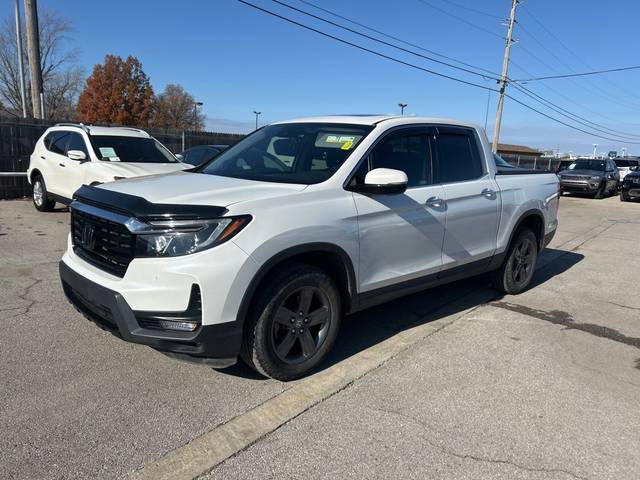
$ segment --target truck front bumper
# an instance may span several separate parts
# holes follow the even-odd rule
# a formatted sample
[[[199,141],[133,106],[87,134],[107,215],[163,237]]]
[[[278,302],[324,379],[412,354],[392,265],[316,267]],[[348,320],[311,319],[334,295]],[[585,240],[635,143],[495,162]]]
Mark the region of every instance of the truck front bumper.
[[[200,325],[194,332],[168,331],[140,327],[139,319],[121,294],[91,281],[77,273],[64,262],[60,260],[59,271],[65,295],[78,311],[101,328],[126,341],[146,345],[171,356],[220,368],[226,367],[236,363],[242,339],[242,325],[238,321],[207,325]],[[144,312],[146,318],[151,313],[158,318],[175,316],[175,312]]]

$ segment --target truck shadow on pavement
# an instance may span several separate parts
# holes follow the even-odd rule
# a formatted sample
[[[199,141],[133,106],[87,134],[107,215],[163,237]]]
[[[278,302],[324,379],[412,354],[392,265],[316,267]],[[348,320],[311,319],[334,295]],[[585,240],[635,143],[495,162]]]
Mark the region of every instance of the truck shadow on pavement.
[[[480,276],[444,285],[410,295],[345,317],[333,349],[319,370],[323,370],[391,337],[404,330],[431,322],[450,315],[454,315],[468,309],[501,299],[503,295],[490,287],[487,275]],[[530,288],[534,288],[565,272],[582,260],[584,256],[574,252],[546,248],[540,258],[541,262],[536,269]],[[235,366],[222,370],[225,374],[254,379],[264,378],[239,361]]]

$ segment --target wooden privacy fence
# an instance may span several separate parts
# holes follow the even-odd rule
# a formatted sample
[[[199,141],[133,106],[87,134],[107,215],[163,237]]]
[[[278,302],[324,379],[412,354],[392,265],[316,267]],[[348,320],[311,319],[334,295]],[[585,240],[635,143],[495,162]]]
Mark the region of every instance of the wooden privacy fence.
[[[38,139],[48,127],[55,125],[59,121],[10,118],[0,118],[0,199],[17,198],[30,196],[31,192],[26,176],[30,156]],[[196,132],[141,127],[175,153],[182,151],[184,145],[185,149],[193,146],[207,144],[216,144],[231,145],[242,139],[245,135],[202,131]]]

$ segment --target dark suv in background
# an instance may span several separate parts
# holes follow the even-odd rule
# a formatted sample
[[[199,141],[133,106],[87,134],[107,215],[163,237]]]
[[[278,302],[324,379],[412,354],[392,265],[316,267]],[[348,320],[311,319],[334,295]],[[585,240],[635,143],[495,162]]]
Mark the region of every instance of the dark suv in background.
[[[636,198],[640,198],[640,167],[636,166],[631,166],[629,173],[626,174],[622,183],[620,191],[620,201],[628,201]]]
[[[610,159],[577,159],[565,170],[559,173],[561,192],[569,192],[584,193],[592,195],[596,198],[602,198],[607,194],[611,195],[617,193],[620,176],[617,168],[614,162]]]

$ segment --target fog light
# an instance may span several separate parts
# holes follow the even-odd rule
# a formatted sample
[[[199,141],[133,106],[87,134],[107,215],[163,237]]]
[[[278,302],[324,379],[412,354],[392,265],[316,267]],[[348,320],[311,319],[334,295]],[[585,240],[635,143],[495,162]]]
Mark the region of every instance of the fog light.
[[[196,330],[199,325],[196,323],[180,321],[176,321],[160,320],[159,324],[163,329],[170,330],[185,331],[192,332]]]

